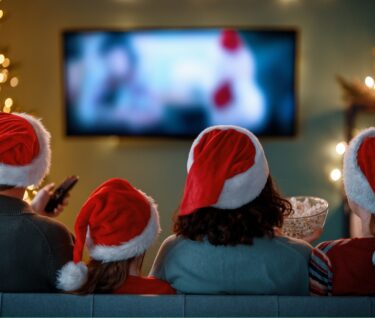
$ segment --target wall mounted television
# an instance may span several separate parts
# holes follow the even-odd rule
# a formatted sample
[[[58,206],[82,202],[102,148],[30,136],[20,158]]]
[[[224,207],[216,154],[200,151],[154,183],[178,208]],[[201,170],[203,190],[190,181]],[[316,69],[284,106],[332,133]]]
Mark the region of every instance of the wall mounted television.
[[[294,136],[296,132],[297,110],[296,78],[297,30],[271,29],[188,28],[181,29],[93,30],[71,30],[63,32],[63,80],[66,135],[71,136],[101,136],[105,135],[136,136],[193,137],[208,125],[233,124],[248,128],[259,136]]]

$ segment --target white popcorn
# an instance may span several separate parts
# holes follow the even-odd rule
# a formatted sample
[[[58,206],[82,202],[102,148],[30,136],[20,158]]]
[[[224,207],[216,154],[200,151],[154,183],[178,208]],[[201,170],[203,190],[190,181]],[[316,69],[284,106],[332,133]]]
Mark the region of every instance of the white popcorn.
[[[297,238],[302,238],[307,236],[312,233],[316,228],[324,226],[325,221],[328,211],[328,203],[324,199],[313,197],[291,197],[289,200],[292,205],[294,211],[291,215],[284,219],[284,224],[282,230],[285,235]]]

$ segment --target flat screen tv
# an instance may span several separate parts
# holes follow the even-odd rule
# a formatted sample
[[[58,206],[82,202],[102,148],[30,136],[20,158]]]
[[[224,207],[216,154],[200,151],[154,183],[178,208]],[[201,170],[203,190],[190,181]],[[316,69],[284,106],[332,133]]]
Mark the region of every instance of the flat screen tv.
[[[249,129],[259,136],[294,136],[296,127],[296,63],[297,32],[293,30],[254,30],[244,29],[204,28],[198,29],[156,29],[119,31],[107,30],[76,30],[63,32],[63,63],[66,124],[66,134],[70,136],[110,135],[131,136],[194,137],[207,126],[225,124],[238,125]]]

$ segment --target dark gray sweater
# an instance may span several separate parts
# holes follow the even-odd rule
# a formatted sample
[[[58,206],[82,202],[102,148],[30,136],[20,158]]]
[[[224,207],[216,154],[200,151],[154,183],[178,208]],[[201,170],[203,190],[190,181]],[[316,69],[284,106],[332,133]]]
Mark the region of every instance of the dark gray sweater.
[[[56,278],[57,272],[64,264],[72,259],[73,239],[69,231],[60,223],[49,218],[41,216],[35,213],[28,204],[21,200],[5,196],[0,196],[0,249],[1,253],[0,262],[0,292],[52,292],[56,291]]]

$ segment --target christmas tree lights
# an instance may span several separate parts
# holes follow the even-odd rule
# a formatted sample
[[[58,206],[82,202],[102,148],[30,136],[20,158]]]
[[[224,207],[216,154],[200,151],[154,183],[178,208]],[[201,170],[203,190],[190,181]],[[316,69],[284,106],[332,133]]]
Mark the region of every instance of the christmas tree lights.
[[[10,95],[12,89],[18,86],[19,82],[18,77],[13,75],[14,68],[13,64],[7,54],[7,49],[1,46],[0,47],[0,111],[7,112],[11,112],[15,105],[14,100]],[[0,28],[1,28],[6,19],[6,12],[0,7]],[[1,6],[1,0],[0,1]]]

